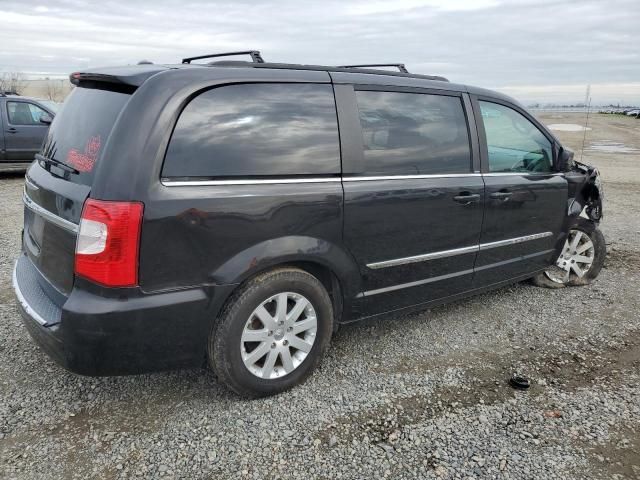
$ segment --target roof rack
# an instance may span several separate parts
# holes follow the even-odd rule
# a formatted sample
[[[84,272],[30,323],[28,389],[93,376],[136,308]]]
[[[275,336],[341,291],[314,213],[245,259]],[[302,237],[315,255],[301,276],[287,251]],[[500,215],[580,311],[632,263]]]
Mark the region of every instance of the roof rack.
[[[253,63],[265,63],[262,57],[260,52],[256,50],[250,50],[246,51],[242,51],[222,53],[212,54],[192,57],[182,58],[182,64],[190,64],[194,60],[198,60],[202,59],[220,57],[242,55],[250,55]]]
[[[398,68],[399,72],[404,73],[411,73],[406,69],[405,64],[401,63],[391,63],[389,64],[369,64],[347,65],[337,67],[339,68],[366,68],[375,67],[373,68],[380,67],[394,67]]]
[[[16,96],[21,96],[15,91],[4,91],[0,90],[0,97],[5,97],[9,95]]]

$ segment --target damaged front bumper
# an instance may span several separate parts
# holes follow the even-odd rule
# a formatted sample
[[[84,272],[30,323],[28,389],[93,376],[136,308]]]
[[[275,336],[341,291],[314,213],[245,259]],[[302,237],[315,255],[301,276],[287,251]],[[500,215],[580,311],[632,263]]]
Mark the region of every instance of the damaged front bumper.
[[[566,172],[565,177],[569,184],[569,204],[568,213],[569,217],[585,217],[596,224],[601,221],[603,214],[604,191],[599,171],[596,167],[591,166],[575,161],[573,166],[570,171]]]

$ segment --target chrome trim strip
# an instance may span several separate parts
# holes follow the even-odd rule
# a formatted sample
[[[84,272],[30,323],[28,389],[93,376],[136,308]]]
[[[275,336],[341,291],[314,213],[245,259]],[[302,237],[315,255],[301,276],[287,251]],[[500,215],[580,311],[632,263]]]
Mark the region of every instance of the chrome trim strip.
[[[516,244],[548,237],[552,236],[554,234],[551,232],[544,232],[542,233],[534,234],[515,238],[492,242],[480,244],[479,247],[480,251],[484,250],[500,247]]]
[[[60,217],[47,210],[36,203],[30,198],[25,190],[23,193],[23,202],[26,207],[35,213],[43,217],[52,223],[73,233],[77,234],[79,230],[79,226],[76,224]]]
[[[473,269],[469,269],[449,274],[443,275],[422,280],[401,284],[391,286],[363,292],[357,296],[359,297],[366,297],[378,294],[421,285],[439,281],[459,276],[473,273]]]
[[[375,176],[357,176],[331,177],[301,178],[254,179],[220,180],[161,180],[161,184],[168,187],[185,186],[215,186],[238,185],[282,184],[325,183],[338,182],[342,181],[347,182],[372,181],[397,180],[426,179],[453,178],[478,177],[485,176],[503,176],[526,175],[555,176],[564,175],[563,173],[517,172],[500,172],[488,173],[472,172],[474,173],[454,174],[430,174]]]
[[[17,281],[17,261],[13,269],[12,282],[13,286],[16,297],[18,301],[27,314],[42,326],[46,326],[47,322],[44,318],[33,309],[26,300],[21,291]]]
[[[561,176],[565,174],[561,172],[548,173],[542,172],[489,172],[482,175],[485,176],[491,177],[506,176],[513,176],[517,175],[522,176]]]
[[[315,183],[338,183],[341,181],[340,177],[318,177],[314,178],[291,178],[261,179],[215,180],[210,181],[206,180],[185,180],[183,181],[161,180],[161,183],[165,186],[171,187],[188,186],[216,186],[239,185],[251,185],[274,184],[292,184]]]
[[[411,287],[418,286],[467,274],[479,271],[497,267],[547,254],[554,252],[553,248],[546,250],[513,258],[508,260],[470,269],[457,272],[450,274],[444,275],[407,283],[395,285],[378,289],[363,292],[356,296],[358,297],[365,297]]]
[[[395,180],[418,179],[427,179],[450,178],[479,177],[483,174],[480,173],[466,173],[462,174],[435,174],[413,175],[402,175],[380,176],[355,176],[343,177],[342,180],[346,182],[366,181],[387,180]]]
[[[371,176],[349,177],[327,177],[305,178],[287,178],[265,179],[248,179],[226,180],[171,180],[165,179],[161,180],[162,185],[170,187],[183,186],[215,186],[238,185],[282,184],[322,183],[341,182],[339,181],[351,182],[364,181],[387,180],[426,179],[451,178],[480,177],[482,173],[476,172],[475,173],[453,174],[436,174],[414,175]]]
[[[475,246],[464,247],[455,249],[436,252],[408,257],[372,263],[367,265],[368,268],[377,269],[406,264],[414,263],[453,256],[469,253],[476,252],[480,249],[476,244]]]
[[[32,182],[33,181],[30,181],[29,177],[25,176],[25,184],[31,187],[31,189],[35,190],[39,190],[39,187]]]
[[[377,269],[408,264],[431,260],[464,254],[486,250],[488,249],[517,244],[524,242],[548,237],[554,234],[551,232],[545,232],[504,240],[480,244],[472,246],[435,252],[419,255],[371,263],[366,265],[368,268]]]
[[[513,258],[506,260],[474,268],[475,272],[498,267],[510,264],[515,262],[524,260],[548,254],[554,252],[554,248],[546,250]]]

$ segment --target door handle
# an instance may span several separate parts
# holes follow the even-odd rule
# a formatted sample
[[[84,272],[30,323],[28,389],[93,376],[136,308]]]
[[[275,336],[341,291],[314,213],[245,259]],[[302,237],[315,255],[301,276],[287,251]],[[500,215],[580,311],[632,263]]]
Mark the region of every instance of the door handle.
[[[17,128],[11,127],[6,130],[9,133],[15,133],[19,130],[15,129]]]
[[[480,198],[480,194],[471,194],[466,192],[462,192],[462,193],[458,195],[453,197],[453,201],[467,205],[473,203],[478,202]]]
[[[491,194],[490,193],[490,198],[503,200],[504,201],[508,200],[511,197],[512,193],[510,192],[495,192]]]

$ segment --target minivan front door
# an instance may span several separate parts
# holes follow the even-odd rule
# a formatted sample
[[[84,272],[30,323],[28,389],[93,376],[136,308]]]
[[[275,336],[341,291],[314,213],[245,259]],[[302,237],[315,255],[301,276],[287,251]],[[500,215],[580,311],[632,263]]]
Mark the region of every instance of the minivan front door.
[[[358,315],[365,316],[428,302],[460,293],[470,288],[481,228],[484,185],[480,174],[473,171],[472,156],[475,145],[466,120],[463,95],[452,92],[428,92],[383,91],[356,86],[355,97],[357,108],[347,109],[344,103],[338,108],[342,131],[350,110],[356,113],[355,134],[342,136],[342,140],[358,139],[355,145],[343,145],[344,241],[361,268],[364,289],[360,297]],[[336,94],[339,103],[345,99],[337,87]]]
[[[567,206],[567,183],[563,175],[555,172],[553,168],[553,144],[550,138],[529,118],[512,106],[481,99],[477,104],[483,122],[479,127],[485,187],[485,210],[478,256],[475,267],[474,287],[480,287],[523,276],[538,271],[551,263],[555,246],[562,235]]]

